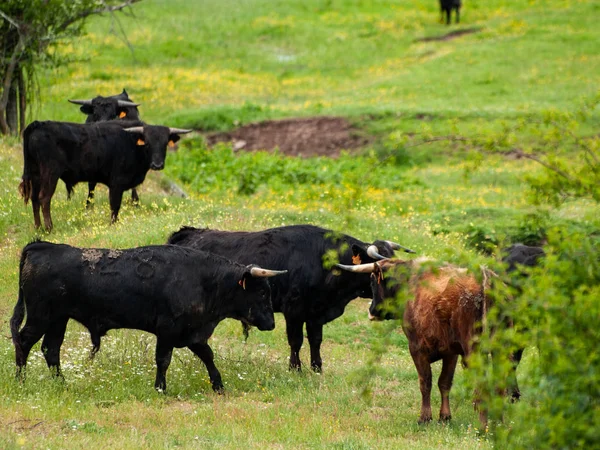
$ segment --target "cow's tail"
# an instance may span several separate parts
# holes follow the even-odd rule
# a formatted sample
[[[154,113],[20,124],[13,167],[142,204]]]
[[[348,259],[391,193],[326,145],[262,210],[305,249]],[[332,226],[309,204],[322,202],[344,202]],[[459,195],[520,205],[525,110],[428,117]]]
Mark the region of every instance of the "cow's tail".
[[[22,180],[19,186],[19,191],[26,205],[31,198],[32,190],[32,186],[30,170],[30,161],[32,156],[30,153],[30,145],[29,147],[31,133],[41,125],[37,120],[28,125],[23,133],[23,148],[24,166]]]
[[[22,252],[19,268],[19,278],[18,301],[14,308],[12,316],[10,320],[10,327],[12,339],[15,349],[15,353],[17,364],[18,366],[20,361],[23,361],[24,355],[23,356],[21,337],[19,331],[25,316],[25,303],[22,286],[23,280],[23,269],[27,255],[27,245]]]

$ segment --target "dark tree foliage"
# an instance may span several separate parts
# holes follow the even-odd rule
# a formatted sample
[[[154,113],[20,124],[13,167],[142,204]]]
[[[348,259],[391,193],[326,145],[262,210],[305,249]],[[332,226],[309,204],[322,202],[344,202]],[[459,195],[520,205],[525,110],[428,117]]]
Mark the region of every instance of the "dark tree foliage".
[[[94,15],[119,11],[141,0],[4,0],[0,5],[0,134],[15,134],[24,129],[26,108],[34,99],[35,95],[34,89],[36,69],[41,65],[55,66],[67,62],[51,50],[60,43],[83,34],[86,19]]]

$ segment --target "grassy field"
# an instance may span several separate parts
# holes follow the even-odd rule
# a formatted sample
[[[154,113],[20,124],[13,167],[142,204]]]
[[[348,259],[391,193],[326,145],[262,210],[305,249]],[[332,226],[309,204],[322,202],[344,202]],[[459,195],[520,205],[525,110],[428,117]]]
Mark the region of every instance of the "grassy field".
[[[480,262],[485,245],[518,241],[539,242],[553,224],[591,232],[600,229],[595,206],[581,200],[558,207],[531,204],[524,177],[543,173],[536,163],[487,154],[481,165],[464,142],[443,138],[426,145],[413,145],[433,137],[489,135],[530,115],[542,117],[545,109],[569,111],[598,90],[600,28],[595,25],[600,3],[590,0],[464,2],[461,26],[441,26],[436,1],[307,0],[302,2],[257,0],[143,1],[118,24],[102,17],[89,22],[87,37],[57,50],[77,61],[39,76],[42,101],[31,109],[31,119],[82,121],[83,115],[65,99],[117,93],[125,86],[147,122],[217,131],[260,119],[320,115],[343,115],[373,137],[373,144],[361,154],[301,160],[263,153],[236,156],[224,145],[208,151],[200,135],[185,136],[177,153],[169,154],[164,173],[151,173],[141,189],[141,206],[123,205],[119,223],[110,227],[107,190],[99,187],[94,210],[84,210],[86,188],[81,184],[69,202],[61,182],[52,203],[55,230],[42,238],[79,246],[122,248],[163,242],[183,224],[226,229],[255,229],[297,223],[312,223],[340,230],[365,240],[390,239],[415,249],[419,253],[455,262]],[[70,323],[62,354],[65,382],[53,380],[37,344],[31,353],[26,384],[14,382],[14,354],[8,324],[16,300],[19,250],[36,235],[30,206],[25,208],[16,190],[23,170],[20,141],[8,137],[0,141],[0,438],[2,448],[395,448],[491,448],[487,430],[479,430],[464,372],[459,367],[452,393],[453,420],[450,425],[417,426],[420,401],[417,377],[398,323],[372,324],[366,318],[368,300],[353,300],[342,317],[324,327],[324,374],[287,371],[288,347],[281,315],[273,332],[253,331],[245,344],[238,322],[224,321],[210,340],[228,392],[220,397],[212,392],[204,366],[187,350],[176,350],[168,375],[169,392],[160,395],[153,390],[155,337],[136,331],[112,331],[103,341],[102,350],[93,362],[88,361],[89,335],[79,324]],[[531,347],[518,371],[524,402],[529,402],[527,376],[538,356]],[[190,194],[185,200],[166,193],[164,180],[175,180]],[[473,27],[476,31],[451,40],[419,40]],[[383,344],[388,349],[374,365],[373,356]],[[434,381],[433,409],[440,407]],[[537,136],[524,134],[522,142],[534,142]],[[128,41],[114,31],[124,27]],[[510,414],[501,426],[510,427]],[[584,134],[598,131],[584,127]]]

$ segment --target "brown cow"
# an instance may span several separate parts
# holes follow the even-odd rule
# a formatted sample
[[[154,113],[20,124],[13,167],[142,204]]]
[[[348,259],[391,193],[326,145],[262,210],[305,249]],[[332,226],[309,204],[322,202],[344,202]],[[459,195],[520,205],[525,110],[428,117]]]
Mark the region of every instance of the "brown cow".
[[[458,358],[461,354],[464,363],[473,351],[473,338],[480,333],[490,301],[485,294],[487,287],[487,278],[492,273],[484,268],[484,283],[479,281],[465,269],[449,265],[438,265],[424,264],[425,259],[407,260],[385,260],[374,263],[351,266],[338,265],[341,269],[362,273],[371,273],[371,282],[373,297],[368,316],[372,320],[394,319],[399,318],[395,310],[386,305],[386,301],[395,301],[404,283],[408,282],[410,287],[410,298],[404,309],[402,326],[408,340],[410,352],[418,372],[422,401],[419,423],[431,422],[432,416],[430,401],[432,381],[431,363],[441,359],[443,363],[438,383],[442,399],[440,414],[440,421],[447,421],[451,419],[449,395]],[[485,415],[480,415],[480,419],[485,422]]]

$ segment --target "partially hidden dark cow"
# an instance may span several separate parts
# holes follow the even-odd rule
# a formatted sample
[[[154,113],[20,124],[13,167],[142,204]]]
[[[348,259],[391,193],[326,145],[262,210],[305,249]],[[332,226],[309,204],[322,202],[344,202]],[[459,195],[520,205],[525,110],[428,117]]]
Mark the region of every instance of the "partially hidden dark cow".
[[[371,274],[372,302],[369,311],[369,319],[374,320],[399,319],[398,309],[392,306],[402,288],[409,286],[409,296],[404,309],[402,327],[408,340],[409,350],[418,373],[422,400],[419,423],[431,422],[432,416],[430,401],[432,382],[431,363],[442,359],[442,369],[438,382],[442,400],[439,421],[451,420],[449,397],[458,357],[462,356],[465,365],[473,349],[473,338],[480,333],[490,300],[485,293],[493,273],[484,268],[484,281],[480,282],[465,269],[445,264],[435,264],[422,259],[411,260],[385,260],[374,263],[350,266],[338,265],[343,269],[358,275]]]
[[[81,105],[80,111],[87,115],[86,123],[90,123],[106,121],[115,119],[136,120],[140,120],[139,112],[137,107],[141,104],[132,101],[124,88],[122,93],[108,97],[98,96],[90,100],[67,100],[71,103]]]
[[[142,183],[149,169],[160,170],[164,167],[167,147],[169,143],[178,141],[181,134],[191,131],[182,129],[119,120],[115,121],[82,124],[48,121],[44,122],[34,121],[24,131],[23,151],[24,155],[24,171],[19,189],[26,203],[31,199],[33,210],[35,227],[39,228],[41,224],[39,212],[41,204],[46,229],[51,232],[53,225],[50,212],[50,203],[59,179],[63,180],[70,195],[76,183],[84,181],[108,185],[112,223],[117,220],[123,192]]]
[[[445,17],[445,21],[448,26],[451,22],[451,15],[453,9],[455,11],[456,19],[456,23],[460,23],[460,9],[462,5],[461,0],[440,0],[441,21],[444,22],[444,15]]]
[[[515,244],[503,250],[503,256],[502,260],[505,264],[507,273],[512,276],[511,284],[516,285],[517,290],[520,291],[520,284],[527,273],[527,269],[523,270],[525,268],[531,268],[537,266],[545,256],[545,252],[541,247],[529,246],[522,244]],[[509,375],[508,384],[509,395],[513,401],[518,401],[521,395],[516,376],[516,370],[522,358],[524,348],[519,348],[510,357],[513,369]],[[511,318],[506,325],[513,326],[513,321]]]
[[[255,326],[261,330],[272,330],[275,325],[270,296],[270,287],[266,278],[283,273],[254,266],[245,266],[212,254],[178,246],[151,246],[121,250],[81,248],[35,240],[23,248],[20,262],[18,299],[10,324],[16,355],[17,377],[23,379],[25,366],[32,346],[44,336],[41,348],[48,366],[56,375],[60,375],[60,352],[68,320],[73,319],[81,323],[90,331],[94,354],[99,349],[101,337],[112,329],[122,328],[142,330],[157,335],[156,354],[157,371],[154,388],[166,390],[166,374],[174,348],[187,347],[202,360],[208,371],[213,390],[222,392],[223,386],[221,376],[214,363],[213,353],[207,341],[220,321],[226,318],[233,318]],[[25,325],[19,330],[26,312],[27,318]]]
[[[368,244],[348,235],[310,225],[291,225],[254,232],[238,231],[234,232],[184,227],[170,236],[167,243],[188,246],[222,255],[233,260],[246,264],[252,261],[257,264],[274,269],[287,269],[288,273],[272,280],[272,298],[274,311],[284,313],[287,337],[291,351],[289,363],[291,369],[301,370],[300,350],[303,343],[303,328],[305,323],[310,347],[312,369],[319,372],[323,369],[320,349],[323,337],[323,325],[342,315],[347,304],[356,297],[370,297],[370,284],[368,275],[354,276],[331,267],[334,263],[371,262],[393,255],[394,249],[405,248],[388,241],[376,241],[372,244]],[[324,265],[325,259],[334,260],[328,267]]]
[[[98,96],[90,100],[69,100],[69,102],[80,105],[80,111],[87,115],[86,123],[100,122],[118,119],[131,120],[140,120],[138,108],[139,103],[135,103],[129,97],[124,88],[121,94],[106,97]],[[85,207],[89,207],[93,204],[94,192],[97,183],[88,182],[88,196]],[[135,204],[139,202],[139,197],[136,188],[133,188],[131,194],[132,202]]]

